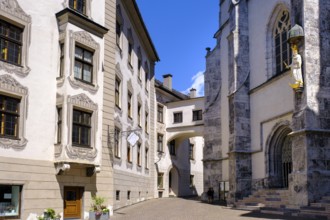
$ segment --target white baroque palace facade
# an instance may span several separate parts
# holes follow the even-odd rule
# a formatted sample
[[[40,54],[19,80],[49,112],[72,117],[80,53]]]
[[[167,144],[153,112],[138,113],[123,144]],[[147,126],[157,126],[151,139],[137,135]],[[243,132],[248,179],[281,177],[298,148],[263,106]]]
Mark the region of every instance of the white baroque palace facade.
[[[98,193],[110,200],[110,186],[104,180],[110,179],[111,173],[107,167],[107,159],[102,156],[103,79],[104,51],[104,35],[109,31],[105,26],[105,2],[71,0],[45,2],[16,0],[0,0],[0,150],[0,218],[27,219],[30,213],[42,214],[45,208],[53,208],[64,217],[82,219],[89,210],[92,195]],[[108,172],[102,172],[103,167]]]
[[[159,58],[143,21],[137,5],[135,1],[130,0],[128,1],[117,1],[116,10],[116,50],[115,54],[114,99],[115,108],[114,113],[114,127],[111,132],[110,136],[113,141],[113,165],[114,173],[113,177],[114,197],[113,203],[115,209],[148,199],[154,198],[154,187],[155,171],[153,163],[154,154],[155,136],[154,131],[155,127],[155,112],[154,67]]]
[[[328,28],[329,22],[326,18],[329,14],[330,5],[328,1],[304,0],[269,0],[265,1],[253,0],[220,0],[219,30],[215,34],[217,43],[215,48],[207,52],[207,68],[205,74],[205,120],[204,175],[204,189],[214,187],[217,197],[220,189],[221,199],[226,199],[228,203],[234,204],[244,197],[263,190],[282,189],[278,194],[284,193],[289,200],[283,207],[290,207],[298,209],[311,203],[319,201],[330,192],[329,184],[330,180],[329,110],[327,106],[330,98],[328,80],[329,47],[328,40],[330,35]],[[291,66],[291,69],[299,69],[303,75],[303,87],[292,89],[289,84],[293,85],[294,79],[287,65],[291,64],[293,54],[290,45],[295,44],[302,59],[302,68]],[[295,25],[299,25],[304,32],[304,37],[292,38],[296,34],[302,32],[289,32]],[[277,203],[281,203],[280,197]]]

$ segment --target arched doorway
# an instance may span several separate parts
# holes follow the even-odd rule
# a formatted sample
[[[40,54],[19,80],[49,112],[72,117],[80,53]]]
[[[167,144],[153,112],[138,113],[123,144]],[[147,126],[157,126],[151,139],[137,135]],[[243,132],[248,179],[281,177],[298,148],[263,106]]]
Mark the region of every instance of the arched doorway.
[[[282,125],[277,127],[273,133],[270,137],[270,140],[268,146],[268,151],[266,152],[268,160],[267,172],[268,174],[268,184],[269,188],[288,188],[289,184],[289,175],[292,171],[292,149],[291,138],[288,134],[292,131],[288,125]]]
[[[169,177],[168,180],[169,180],[168,183],[169,196],[179,196],[179,175],[178,170],[174,167],[172,167],[169,172],[168,177]]]

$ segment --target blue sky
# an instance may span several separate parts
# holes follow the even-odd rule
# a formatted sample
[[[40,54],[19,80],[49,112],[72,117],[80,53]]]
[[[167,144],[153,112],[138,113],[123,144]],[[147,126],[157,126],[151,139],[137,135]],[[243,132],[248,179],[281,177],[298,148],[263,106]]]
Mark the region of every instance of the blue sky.
[[[216,42],[213,36],[218,27],[219,0],[136,0],[145,23],[160,58],[160,62],[156,63],[156,78],[162,81],[162,75],[169,73],[173,74],[173,88],[179,91],[188,91],[192,86],[196,88],[199,95],[203,95],[203,73],[205,70],[205,63],[206,47],[214,47]]]

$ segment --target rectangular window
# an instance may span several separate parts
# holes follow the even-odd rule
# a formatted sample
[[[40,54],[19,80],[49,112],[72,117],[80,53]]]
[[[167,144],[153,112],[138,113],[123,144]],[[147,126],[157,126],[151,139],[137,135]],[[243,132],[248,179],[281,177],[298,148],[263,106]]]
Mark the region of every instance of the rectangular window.
[[[170,141],[169,145],[170,151],[170,155],[176,155],[175,140],[171,140],[173,141]]]
[[[142,62],[139,58],[138,60],[138,78],[141,82],[142,78]]]
[[[62,127],[62,108],[58,107],[57,110],[57,143],[61,143],[61,139]]]
[[[181,123],[182,121],[182,112],[176,112],[178,113],[173,113],[174,123]]]
[[[149,154],[148,156],[149,153],[147,152],[149,152],[148,148],[145,148],[145,169],[148,169],[149,168],[148,163]]]
[[[130,197],[131,191],[127,191],[127,200],[130,200]]]
[[[133,58],[132,54],[133,50],[133,46],[130,42],[128,45],[128,62],[131,67],[134,66],[131,64],[133,64],[132,60]]]
[[[158,105],[157,110],[157,120],[158,122],[163,123],[163,107],[164,106]]]
[[[194,144],[189,144],[189,156],[190,160],[194,160]]]
[[[22,39],[23,29],[22,29],[0,19],[0,60],[17,65],[21,65],[22,43]]]
[[[138,115],[138,126],[141,127],[142,126],[142,122],[141,109],[141,105],[142,104],[138,103],[138,113],[137,111]]]
[[[128,93],[127,108],[128,113],[127,113],[129,118],[132,118],[132,95],[129,91]]]
[[[116,23],[116,43],[119,48],[121,48],[121,42],[120,44],[121,38],[121,25],[117,20]]]
[[[120,107],[120,87],[121,81],[117,78],[116,77],[115,84],[115,104],[119,109]]]
[[[120,158],[120,129],[116,127],[115,126],[114,137],[114,151],[115,157]]]
[[[190,187],[193,187],[194,185],[194,175],[190,175]]]
[[[61,43],[60,46],[60,70],[59,77],[63,77],[64,73],[64,43]]]
[[[137,146],[137,165],[140,166],[141,166],[141,143],[138,143]]]
[[[74,145],[78,145],[84,147],[90,147],[91,133],[91,113],[89,113],[74,109],[73,112],[73,119],[72,138],[72,144]]]
[[[22,186],[14,185],[0,185],[0,218],[2,219],[3,216],[5,216],[5,219],[15,217],[15,219],[20,217],[20,212],[21,196]]]
[[[0,137],[18,138],[18,132],[19,112],[20,100],[18,99],[2,95],[0,95]]]
[[[148,114],[146,111],[145,116],[145,132],[148,133]]]
[[[149,74],[147,70],[146,69],[145,76],[145,88],[147,92],[148,90],[148,84]]]
[[[157,136],[157,148],[158,152],[163,152],[163,135],[159,134]]]
[[[163,189],[164,188],[163,185],[163,179],[164,173],[158,173],[157,183],[158,189]]]
[[[88,83],[92,83],[93,77],[92,78],[93,62],[93,52],[87,50],[83,48],[76,46],[75,49],[75,56],[74,71],[74,75],[75,79]]]
[[[86,14],[86,0],[69,0],[69,6],[70,8],[75,10],[82,14]]]
[[[127,162],[131,163],[132,162],[131,157],[131,147],[128,141],[127,143]]]
[[[120,199],[120,191],[118,190],[116,190],[116,200],[119,201]]]
[[[194,110],[193,113],[193,121],[203,120],[202,119],[203,115],[202,114],[202,110]]]

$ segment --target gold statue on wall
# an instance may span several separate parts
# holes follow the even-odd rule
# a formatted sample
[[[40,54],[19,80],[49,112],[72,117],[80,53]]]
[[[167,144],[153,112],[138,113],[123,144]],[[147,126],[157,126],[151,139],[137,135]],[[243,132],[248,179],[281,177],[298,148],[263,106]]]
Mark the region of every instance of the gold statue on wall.
[[[284,61],[284,63],[286,67],[291,69],[291,72],[295,82],[294,84],[288,84],[294,89],[298,89],[303,87],[303,80],[301,67],[302,63],[302,59],[300,54],[298,52],[298,48],[296,44],[292,44],[291,46],[292,52],[292,63],[289,65],[287,65]]]

